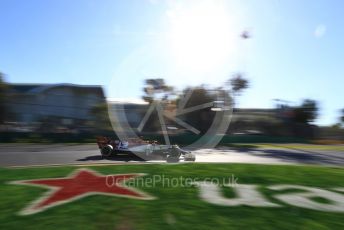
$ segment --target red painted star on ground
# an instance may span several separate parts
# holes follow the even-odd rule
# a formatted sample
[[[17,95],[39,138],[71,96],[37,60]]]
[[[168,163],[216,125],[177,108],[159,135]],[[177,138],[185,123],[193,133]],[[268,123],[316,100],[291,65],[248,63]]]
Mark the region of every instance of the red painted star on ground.
[[[21,214],[25,215],[39,212],[51,207],[76,200],[86,196],[97,194],[131,198],[136,199],[154,199],[154,198],[136,189],[124,185],[125,181],[129,180],[142,175],[143,174],[128,174],[102,175],[87,169],[81,169],[75,171],[71,176],[63,178],[42,179],[18,181],[11,182],[15,184],[40,186],[41,187],[49,188],[51,190],[42,197],[35,201],[28,207],[23,210]]]

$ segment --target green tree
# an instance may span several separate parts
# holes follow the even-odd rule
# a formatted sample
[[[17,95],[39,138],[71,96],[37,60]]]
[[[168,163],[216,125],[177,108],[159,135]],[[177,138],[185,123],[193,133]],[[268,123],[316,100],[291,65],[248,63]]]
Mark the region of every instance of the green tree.
[[[341,112],[340,121],[342,124],[343,126],[344,124],[344,109],[342,109]]]
[[[155,100],[160,100],[158,101],[167,102],[169,98],[171,100],[170,96],[174,95],[174,88],[171,86],[167,85],[164,79],[160,78],[151,78],[145,80],[145,84],[143,88],[144,96],[143,94],[142,99],[150,104]],[[161,129],[161,125],[159,119],[157,111],[153,111],[151,115],[148,119],[145,126],[144,125],[144,130],[149,132],[153,132]],[[143,112],[142,117],[145,116]]]
[[[8,87],[4,79],[4,74],[0,72],[0,124],[4,122],[6,117],[7,111],[6,104]]]
[[[244,75],[240,73],[236,73],[232,78],[228,80],[227,85],[230,85],[231,89],[235,96],[236,95],[240,95],[243,90],[248,88],[249,86],[249,81],[242,76]]]
[[[318,103],[315,100],[307,99],[301,103],[301,105],[295,108],[294,109],[294,115],[293,119],[295,122],[307,124],[314,121],[317,118],[319,109],[318,107]]]
[[[211,110],[211,107],[207,107],[209,108],[204,108],[193,112],[187,113],[183,115],[183,120],[190,125],[197,129],[202,133],[204,133],[208,130],[212,123],[215,115],[215,112]],[[183,92],[184,96],[183,97],[191,91],[192,93],[184,107],[185,109],[192,107],[216,101],[217,99],[216,94],[211,91],[207,89],[203,86],[198,86],[200,87],[190,88],[186,88]]]
[[[165,99],[169,97],[170,95],[174,94],[174,89],[173,87],[166,84],[164,79],[160,78],[153,78],[149,79],[146,79],[144,89],[143,87],[144,94],[142,97],[143,100],[149,103],[151,103],[155,100],[153,99]]]
[[[112,128],[108,113],[108,107],[107,103],[101,103],[96,105],[91,108],[90,113],[94,118],[94,125],[96,130],[101,130],[108,131],[112,130]]]

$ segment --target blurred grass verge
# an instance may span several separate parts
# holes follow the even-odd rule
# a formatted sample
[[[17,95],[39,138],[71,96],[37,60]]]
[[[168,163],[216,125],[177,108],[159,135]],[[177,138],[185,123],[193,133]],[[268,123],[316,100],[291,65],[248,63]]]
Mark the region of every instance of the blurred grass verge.
[[[72,225],[74,229],[215,229],[344,229],[343,213],[332,213],[300,208],[282,203],[280,208],[270,208],[239,206],[229,207],[212,205],[200,200],[197,187],[164,187],[161,182],[150,187],[140,184],[136,185],[139,189],[157,198],[156,200],[146,201],[98,195],[92,195],[76,201],[51,208],[43,212],[27,216],[18,216],[17,213],[29,203],[43,195],[47,190],[43,188],[7,184],[8,182],[16,180],[65,177],[75,170],[78,166],[66,166],[62,167],[10,168],[0,168],[0,189],[1,193],[0,202],[0,229],[16,229],[24,227],[28,229],[69,229]],[[154,175],[162,175],[166,178],[196,178],[200,181],[206,178],[215,178],[224,179],[235,175],[238,184],[258,184],[260,190],[266,198],[274,202],[279,202],[272,198],[276,191],[268,190],[265,186],[280,184],[292,184],[323,188],[344,187],[344,168],[311,166],[278,166],[234,164],[190,164],[168,165],[164,164],[100,166],[87,167],[105,175],[125,173],[147,173],[145,177],[153,179]],[[228,195],[228,190],[223,192]]]

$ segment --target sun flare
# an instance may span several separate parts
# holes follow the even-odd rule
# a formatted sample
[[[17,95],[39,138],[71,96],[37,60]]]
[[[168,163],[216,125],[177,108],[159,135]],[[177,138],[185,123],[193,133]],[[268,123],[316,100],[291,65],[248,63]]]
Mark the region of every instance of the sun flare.
[[[172,52],[178,68],[189,71],[197,71],[208,72],[218,68],[225,63],[233,48],[233,41],[235,37],[233,26],[228,13],[223,5],[215,1],[205,1],[189,7],[181,8],[168,12],[171,24],[170,37],[169,35]]]

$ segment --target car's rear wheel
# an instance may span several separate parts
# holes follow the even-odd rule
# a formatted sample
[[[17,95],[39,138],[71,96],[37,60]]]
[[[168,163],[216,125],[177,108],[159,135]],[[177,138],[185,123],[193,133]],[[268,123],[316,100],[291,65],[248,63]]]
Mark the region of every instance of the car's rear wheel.
[[[111,156],[113,149],[114,148],[110,145],[105,145],[107,146],[103,146],[101,149],[101,154],[103,157],[107,157]]]
[[[166,159],[166,162],[169,163],[175,163],[179,162],[179,157],[172,156],[168,156]]]

